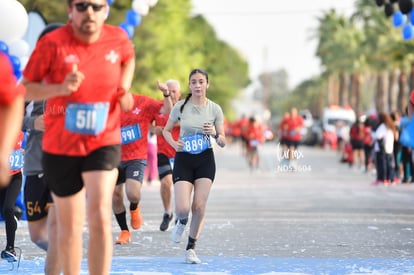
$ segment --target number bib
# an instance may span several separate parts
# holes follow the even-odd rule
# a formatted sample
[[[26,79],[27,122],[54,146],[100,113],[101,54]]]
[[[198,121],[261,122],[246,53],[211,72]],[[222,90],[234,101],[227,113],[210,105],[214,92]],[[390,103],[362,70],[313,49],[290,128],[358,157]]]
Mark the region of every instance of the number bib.
[[[21,149],[16,149],[18,150],[13,150],[9,158],[9,166],[12,171],[21,169],[23,166],[23,154]]]
[[[90,135],[98,135],[105,129],[108,116],[109,103],[72,103],[67,106],[66,110],[65,123],[65,128],[69,131],[81,134]]]
[[[255,139],[254,140],[250,140],[249,143],[250,147],[255,147],[253,148],[258,147],[259,143],[259,141]]]
[[[298,132],[294,130],[291,130],[289,133],[290,136],[294,136],[297,135]]]
[[[184,136],[181,138],[184,143],[183,152],[185,152],[193,154],[198,154],[202,152],[211,147],[210,139],[208,135],[198,134],[194,134],[196,135],[188,136]]]
[[[135,125],[126,126],[121,128],[121,140],[122,144],[128,144],[133,142],[137,140],[142,138],[142,135],[141,130],[139,124],[135,124]]]

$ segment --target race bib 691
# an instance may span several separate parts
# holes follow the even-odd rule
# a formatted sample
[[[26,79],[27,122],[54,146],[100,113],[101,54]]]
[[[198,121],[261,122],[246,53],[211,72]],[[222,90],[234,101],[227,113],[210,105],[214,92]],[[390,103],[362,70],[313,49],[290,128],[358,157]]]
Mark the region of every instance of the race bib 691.
[[[121,128],[121,138],[122,144],[128,144],[142,138],[142,135],[141,130],[139,124],[135,124],[135,125],[126,126]]]

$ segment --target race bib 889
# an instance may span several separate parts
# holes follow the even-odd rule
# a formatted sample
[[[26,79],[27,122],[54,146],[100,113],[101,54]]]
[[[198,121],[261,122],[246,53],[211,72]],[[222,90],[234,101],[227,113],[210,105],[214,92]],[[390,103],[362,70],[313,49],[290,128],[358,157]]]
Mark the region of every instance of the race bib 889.
[[[185,136],[181,137],[181,139],[184,143],[183,152],[185,152],[193,154],[198,154],[202,152],[211,147],[210,139],[209,135],[200,134],[196,134],[194,135]]]

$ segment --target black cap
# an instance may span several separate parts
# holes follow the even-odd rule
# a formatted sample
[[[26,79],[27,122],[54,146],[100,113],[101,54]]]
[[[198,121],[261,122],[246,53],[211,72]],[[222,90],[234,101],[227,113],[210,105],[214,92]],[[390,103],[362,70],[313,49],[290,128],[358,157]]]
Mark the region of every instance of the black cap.
[[[64,25],[63,23],[55,22],[56,23],[51,23],[46,26],[39,35],[38,40],[39,40],[45,35]]]

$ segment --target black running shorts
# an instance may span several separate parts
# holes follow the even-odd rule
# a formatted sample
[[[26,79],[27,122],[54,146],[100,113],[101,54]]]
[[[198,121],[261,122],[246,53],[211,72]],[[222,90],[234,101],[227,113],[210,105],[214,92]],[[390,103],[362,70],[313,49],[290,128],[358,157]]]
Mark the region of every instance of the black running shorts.
[[[56,155],[43,152],[42,162],[44,170],[46,183],[52,192],[56,195],[62,197],[73,195],[80,191],[83,187],[82,173],[89,171],[109,171],[115,168],[117,168],[120,162],[120,145],[112,145],[99,148],[88,155],[79,157],[75,156]]]
[[[190,182],[194,184],[194,180],[201,178],[209,178],[213,182],[215,177],[216,169],[214,154],[212,149],[210,148],[199,154],[193,154],[182,152],[177,152],[174,163],[173,174],[173,182],[182,181],[186,181]]]
[[[166,155],[162,154],[158,154],[157,157],[158,164],[157,162],[159,178],[162,179],[166,176],[172,174],[172,168],[170,160]]]
[[[28,175],[25,177],[24,194],[24,198],[26,209],[27,221],[32,222],[37,221],[47,216],[48,212],[48,208],[53,204],[53,200],[49,189],[44,179],[44,173],[36,175]]]

